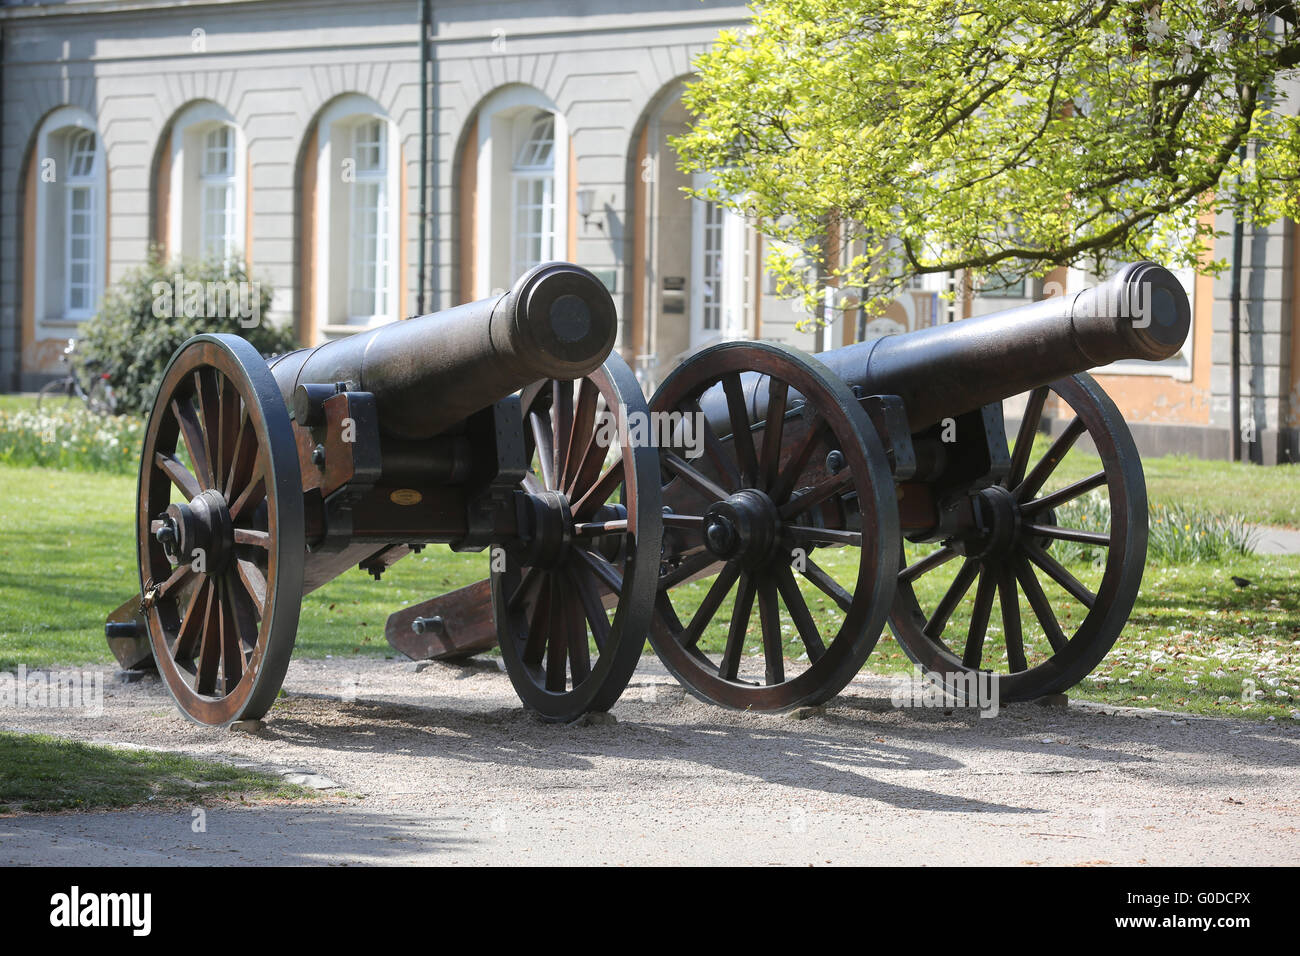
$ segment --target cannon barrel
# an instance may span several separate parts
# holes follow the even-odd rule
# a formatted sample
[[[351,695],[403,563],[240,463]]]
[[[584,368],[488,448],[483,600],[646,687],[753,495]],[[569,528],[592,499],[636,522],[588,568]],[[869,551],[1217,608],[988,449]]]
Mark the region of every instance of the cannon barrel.
[[[531,383],[546,378],[572,379],[584,376],[603,364],[615,342],[617,320],[613,302],[605,286],[591,272],[572,264],[555,262],[538,265],[521,276],[507,293],[439,312],[390,324],[279,357],[270,366],[287,405],[294,408],[294,391],[301,385],[332,386],[346,381],[351,389],[374,393],[381,433],[397,439],[425,439],[438,435],[471,415]]]
[[[860,387],[868,394],[890,394],[902,397],[913,431],[1069,375],[1125,359],[1163,360],[1176,355],[1190,328],[1190,305],[1181,284],[1169,270],[1148,261],[1125,266],[1118,274],[1097,287],[1012,309],[824,352],[816,356],[849,385]]]
[[[1170,271],[1149,261],[1129,265],[1100,286],[1011,309],[821,352],[816,355],[836,376],[865,393],[902,397],[911,429],[915,432],[941,421],[1076,373],[1124,359],[1164,360],[1178,353],[1190,329],[1190,305],[1182,286]],[[725,395],[718,386],[701,396],[701,408],[719,438],[731,434]],[[764,375],[745,373],[741,380],[751,421],[764,420],[767,392]]]

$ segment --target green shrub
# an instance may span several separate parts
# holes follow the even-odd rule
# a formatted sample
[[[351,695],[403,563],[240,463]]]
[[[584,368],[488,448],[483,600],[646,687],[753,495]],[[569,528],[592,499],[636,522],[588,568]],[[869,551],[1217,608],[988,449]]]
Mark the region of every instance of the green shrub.
[[[126,274],[108,293],[98,314],[83,326],[75,357],[79,363],[93,362],[99,370],[108,372],[117,398],[119,412],[148,414],[165,368],[176,349],[190,337],[203,332],[235,333],[244,337],[265,356],[295,348],[292,330],[266,322],[273,292],[269,284],[251,278],[244,262],[186,261],[164,262],[155,252],[147,264]]]

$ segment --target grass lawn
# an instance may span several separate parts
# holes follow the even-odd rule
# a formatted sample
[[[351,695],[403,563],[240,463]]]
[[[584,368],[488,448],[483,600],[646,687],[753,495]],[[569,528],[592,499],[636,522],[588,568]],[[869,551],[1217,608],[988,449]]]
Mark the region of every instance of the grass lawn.
[[[265,799],[301,799],[316,796],[313,790],[286,783],[274,775],[169,754],[85,744],[46,735],[29,735],[0,732],[0,800],[0,813],[128,807],[152,800]]]
[[[1300,697],[1300,556],[1234,556],[1222,562],[1163,567],[1150,561],[1136,609],[1120,641],[1095,674],[1072,692],[1077,696],[1141,706],[1291,719]],[[135,478],[0,465],[0,605],[7,611],[0,622],[0,668],[111,660],[102,635],[104,615],[137,590],[132,524]],[[460,555],[432,546],[424,554],[401,561],[379,583],[354,568],[305,600],[295,654],[303,656],[392,655],[382,631],[390,612],[481,578],[486,573],[486,555]],[[1146,463],[1153,501],[1178,501],[1179,481],[1195,486],[1201,506],[1236,511],[1262,501],[1269,522],[1280,523],[1287,507],[1296,508],[1300,470],[1161,459]],[[867,667],[884,672],[906,672],[912,667],[886,631]],[[808,602],[824,631],[836,627],[840,612],[822,593],[805,585]],[[1076,452],[1067,457],[1058,478],[1062,482],[1095,470],[1096,460]],[[819,549],[815,559],[846,584],[851,578],[844,553]],[[1047,581],[1044,585],[1064,625],[1083,610]],[[925,577],[917,597],[932,608],[950,578],[938,573]],[[705,649],[721,651],[727,622],[718,618],[704,636]],[[693,585],[681,598],[679,614],[703,597],[708,580]],[[1100,572],[1078,561],[1070,569],[1093,588]],[[964,634],[969,602],[953,616],[948,634]],[[995,608],[988,653],[997,655],[1000,618]],[[1026,627],[1028,649],[1045,646],[1041,629]],[[796,658],[804,651],[790,627],[786,635],[788,656]],[[748,651],[758,650],[758,616],[753,616]],[[1207,479],[1196,485],[1180,469],[1186,464]],[[1251,587],[1239,588],[1230,579],[1233,574],[1252,580]],[[761,669],[761,657],[746,662]],[[1026,605],[1021,618],[1033,620]]]
[[[60,663],[111,662],[103,634],[105,615],[139,590],[133,529],[136,482],[134,477],[0,466],[0,608],[0,670]],[[318,657],[356,653],[393,654],[382,634],[388,615],[402,607],[485,577],[487,554],[454,554],[443,548],[428,548],[423,555],[406,558],[376,583],[367,573],[353,569],[311,595],[303,604],[296,653]]]

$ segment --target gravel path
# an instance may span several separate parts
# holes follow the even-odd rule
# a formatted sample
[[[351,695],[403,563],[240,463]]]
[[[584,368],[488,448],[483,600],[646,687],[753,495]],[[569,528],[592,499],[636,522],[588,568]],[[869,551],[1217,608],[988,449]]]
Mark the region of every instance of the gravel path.
[[[0,817],[0,864],[442,863],[1121,864],[1293,864],[1300,855],[1300,725],[1180,717],[1073,703],[1066,709],[1019,704],[988,720],[966,711],[895,709],[889,702],[895,680],[862,676],[824,710],[805,719],[732,713],[695,702],[649,658],[616,709],[617,725],[544,725],[522,712],[507,679],[491,661],[415,670],[410,662],[366,660],[294,661],[282,700],[258,733],[207,730],[184,721],[156,681],[107,685],[103,717],[87,719],[67,710],[0,710],[0,727],[161,749],[331,778],[345,795],[286,806],[207,809],[205,832],[193,832],[193,809]]]

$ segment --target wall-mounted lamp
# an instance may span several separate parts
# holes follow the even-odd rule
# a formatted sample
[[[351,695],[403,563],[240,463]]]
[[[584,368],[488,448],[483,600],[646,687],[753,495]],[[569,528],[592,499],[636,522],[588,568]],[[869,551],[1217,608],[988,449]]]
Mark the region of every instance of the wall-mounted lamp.
[[[592,188],[577,189],[576,195],[577,209],[583,220],[584,232],[589,222],[593,209],[596,189]],[[603,221],[598,218],[594,223],[603,233],[604,229]]]

